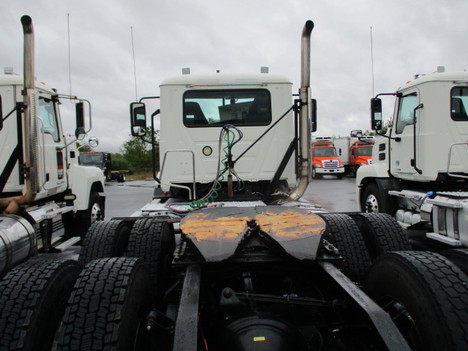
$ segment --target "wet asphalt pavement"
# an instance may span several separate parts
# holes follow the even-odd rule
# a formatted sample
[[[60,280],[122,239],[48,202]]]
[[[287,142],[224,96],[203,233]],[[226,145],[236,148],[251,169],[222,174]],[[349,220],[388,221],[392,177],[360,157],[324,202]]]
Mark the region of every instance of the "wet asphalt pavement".
[[[327,176],[329,175],[323,177],[323,179],[313,179],[309,185],[305,193],[302,198],[312,203],[320,205],[328,211],[331,212],[355,212],[359,211],[359,206],[356,199],[355,177],[347,176],[340,180],[333,176]]]
[[[340,180],[333,176],[324,176],[324,179],[315,179],[309,184],[308,188],[303,197],[303,199],[307,200],[314,204],[318,204],[330,212],[354,212],[359,210],[355,197],[355,177],[345,177]],[[117,182],[106,183],[106,218],[129,216],[143,206],[151,201],[153,193],[154,181],[133,181],[129,180],[124,183],[115,183]]]

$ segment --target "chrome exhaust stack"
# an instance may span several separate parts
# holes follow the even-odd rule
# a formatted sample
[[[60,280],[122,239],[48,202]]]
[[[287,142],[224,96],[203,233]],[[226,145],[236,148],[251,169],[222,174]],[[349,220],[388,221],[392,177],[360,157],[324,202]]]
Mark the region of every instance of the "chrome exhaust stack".
[[[37,154],[37,145],[35,111],[35,94],[34,90],[35,86],[34,57],[34,34],[32,21],[31,17],[24,15],[21,19],[24,37],[24,73],[23,100],[24,104],[23,117],[23,140],[24,160],[23,169],[24,167],[25,188],[24,193],[20,196],[1,199],[0,204],[0,210],[3,209],[6,214],[13,214],[18,212],[21,205],[27,204],[34,200],[38,185]]]
[[[311,100],[310,77],[310,39],[314,24],[313,22],[309,20],[305,24],[302,32],[301,43],[301,85],[299,91],[301,105],[299,127],[299,145],[301,158],[298,173],[298,177],[299,179],[296,187],[289,195],[288,201],[296,201],[300,199],[306,190],[309,183],[311,163],[310,160],[310,132]]]
[[[26,137],[24,146],[25,152],[25,161],[26,183],[26,191],[24,195],[26,203],[32,201],[35,195],[38,191],[38,186],[39,182],[37,178],[38,177],[37,160],[38,156],[37,145],[37,125],[35,117],[36,115],[35,110],[36,106],[35,101],[35,59],[34,36],[33,26],[31,17],[27,16],[22,16],[21,21],[23,26],[24,40],[24,82],[23,101],[25,106],[24,115],[24,134]]]

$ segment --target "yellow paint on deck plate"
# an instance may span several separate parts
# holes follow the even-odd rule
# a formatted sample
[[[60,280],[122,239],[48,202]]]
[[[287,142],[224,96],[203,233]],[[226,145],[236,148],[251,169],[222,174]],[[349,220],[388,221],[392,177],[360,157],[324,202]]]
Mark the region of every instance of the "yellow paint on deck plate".
[[[303,238],[320,235],[325,231],[325,223],[323,219],[317,215],[309,212],[290,209],[278,211],[272,211],[267,207],[259,213],[254,214],[246,212],[244,216],[241,211],[239,215],[223,216],[216,217],[216,214],[200,212],[191,214],[181,221],[181,232],[196,241],[211,240],[227,240],[234,241],[244,234],[247,230],[248,222],[252,220],[259,226],[262,231],[283,240],[287,240]]]
[[[253,341],[256,342],[262,341],[266,341],[266,338],[263,336],[256,336],[258,337],[253,337]]]

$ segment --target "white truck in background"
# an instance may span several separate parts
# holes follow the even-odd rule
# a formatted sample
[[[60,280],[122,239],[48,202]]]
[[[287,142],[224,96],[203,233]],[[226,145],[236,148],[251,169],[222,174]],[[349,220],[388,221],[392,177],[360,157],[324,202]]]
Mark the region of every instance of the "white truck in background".
[[[359,170],[356,178],[357,196],[362,211],[388,213],[396,217],[400,224],[409,229],[423,229],[426,237],[441,243],[447,247],[468,247],[468,73],[447,73],[442,71],[415,78],[392,94],[380,94],[371,100],[372,120],[372,129],[377,130],[382,129],[382,104],[379,95],[396,95],[396,101],[393,121],[386,134],[378,138],[373,149],[373,164]]]
[[[25,44],[24,59],[24,78],[14,74],[0,75],[0,255],[0,276],[18,263],[36,254],[38,247],[45,252],[54,252],[58,250],[52,246],[52,233],[64,228],[64,237],[73,238],[65,246],[77,242],[95,220],[104,216],[104,181],[102,172],[98,168],[78,166],[77,139],[82,140],[88,131],[84,126],[84,102],[91,108],[88,101],[74,97],[63,95],[34,80],[34,43],[32,23],[28,16],[24,16],[22,20]],[[75,137],[67,136],[62,128],[59,106],[61,99],[70,99],[76,101],[77,125]]]

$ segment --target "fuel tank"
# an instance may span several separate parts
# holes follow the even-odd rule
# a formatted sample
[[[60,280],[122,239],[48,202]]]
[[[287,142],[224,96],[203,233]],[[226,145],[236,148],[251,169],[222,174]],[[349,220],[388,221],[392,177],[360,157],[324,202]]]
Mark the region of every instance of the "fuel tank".
[[[0,276],[1,276],[13,267],[32,256],[36,253],[37,245],[35,231],[32,225],[25,219],[17,215],[0,215]]]

